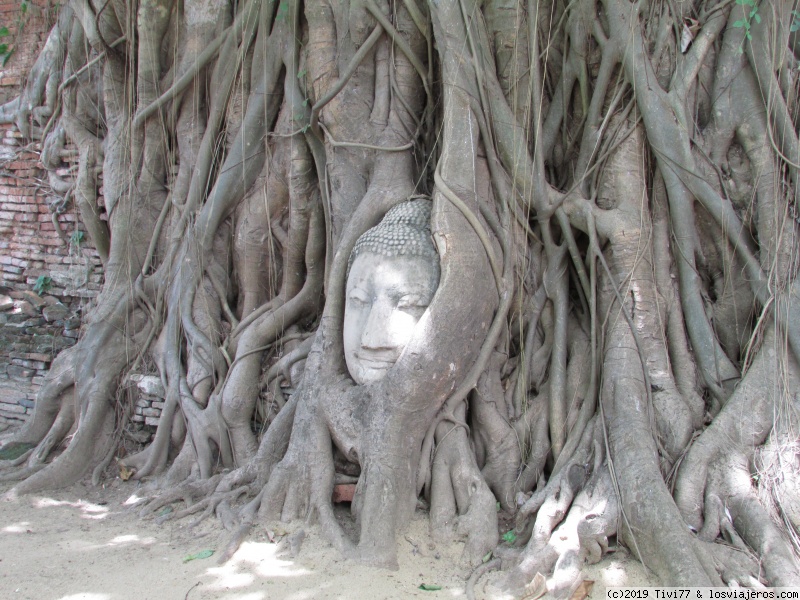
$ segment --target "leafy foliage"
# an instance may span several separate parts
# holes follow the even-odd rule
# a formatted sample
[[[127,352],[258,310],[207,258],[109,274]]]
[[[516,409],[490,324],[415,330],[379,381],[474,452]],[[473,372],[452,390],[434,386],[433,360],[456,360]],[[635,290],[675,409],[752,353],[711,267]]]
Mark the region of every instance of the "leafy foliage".
[[[79,230],[75,230],[70,237],[70,245],[72,246],[79,247],[85,240],[85,235],[83,231]]]
[[[736,4],[746,7],[750,7],[750,11],[746,13],[746,19],[737,20],[733,23],[733,27],[738,28],[742,28],[745,32],[745,36],[747,40],[752,40],[751,28],[754,20],[757,25],[761,23],[762,19],[758,12],[758,7],[755,2],[755,0],[736,0]],[[741,45],[738,52],[743,52],[743,48]]]
[[[51,288],[52,282],[52,277],[45,275],[40,275],[37,279],[32,289],[38,294],[46,293]]]

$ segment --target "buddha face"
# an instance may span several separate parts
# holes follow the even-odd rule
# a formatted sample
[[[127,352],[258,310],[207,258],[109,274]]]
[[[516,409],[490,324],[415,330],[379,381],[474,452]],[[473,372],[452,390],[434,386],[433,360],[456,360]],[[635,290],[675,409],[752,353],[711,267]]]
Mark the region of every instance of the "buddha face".
[[[346,299],[343,336],[346,365],[355,382],[362,385],[379,381],[395,363],[412,336],[415,327],[428,306],[437,288],[440,274],[438,261],[429,257],[403,255],[388,257],[365,251],[356,257],[351,267],[346,286]]]

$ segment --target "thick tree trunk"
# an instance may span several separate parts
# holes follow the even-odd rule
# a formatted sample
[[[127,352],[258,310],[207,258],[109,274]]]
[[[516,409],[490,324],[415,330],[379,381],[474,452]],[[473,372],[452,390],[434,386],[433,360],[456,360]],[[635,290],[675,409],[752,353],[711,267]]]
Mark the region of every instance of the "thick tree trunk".
[[[388,568],[396,564],[396,537],[420,502],[428,502],[433,536],[466,539],[463,561],[475,565],[493,550],[508,571],[498,585],[523,593],[537,572],[546,573],[549,592],[567,598],[579,582],[582,564],[599,560],[615,536],[668,585],[798,584],[798,493],[789,464],[796,466],[798,325],[798,136],[796,6],[699,0],[678,6],[617,0],[563,2],[366,0],[140,2],[74,0],[63,8],[20,98],[0,108],[0,119],[15,122],[25,137],[40,138],[54,192],[74,199],[105,267],[105,284],[80,343],[55,359],[30,420],[10,441],[36,447],[2,467],[1,479],[20,481],[11,495],[70,484],[91,470],[96,481],[113,459],[132,408],[118,391],[130,372],[148,369],[165,383],[165,405],[152,443],[118,462],[153,485],[145,514],[182,499],[190,504],[171,516],[217,513],[234,534],[222,558],[230,557],[257,519],[317,517],[332,543],[350,558]],[[344,359],[343,330],[350,255],[358,239],[401,201],[431,198],[430,227],[442,277],[398,361],[374,382],[357,385]],[[358,532],[352,540],[334,516],[331,495],[335,481],[358,481],[352,505]],[[56,176],[66,142],[79,146],[79,172],[74,184]],[[517,548],[499,547],[498,509],[517,519]],[[108,221],[99,218],[97,190],[101,165]],[[762,561],[734,554],[719,538]]]

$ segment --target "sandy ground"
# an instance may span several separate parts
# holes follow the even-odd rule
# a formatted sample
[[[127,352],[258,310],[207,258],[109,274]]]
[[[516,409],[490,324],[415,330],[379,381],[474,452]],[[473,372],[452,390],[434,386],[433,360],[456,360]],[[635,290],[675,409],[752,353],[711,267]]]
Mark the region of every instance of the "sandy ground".
[[[226,565],[217,565],[215,556],[184,562],[185,557],[208,549],[220,552],[228,539],[218,520],[210,519],[191,530],[188,520],[157,525],[153,520],[142,520],[127,502],[137,491],[137,485],[116,480],[99,489],[85,483],[47,495],[24,497],[16,502],[0,502],[0,599],[39,600],[211,600],[399,599],[420,597],[432,599],[466,598],[464,587],[467,572],[456,567],[461,550],[461,544],[434,544],[428,535],[426,514],[418,512],[408,533],[399,539],[399,571],[388,571],[360,566],[346,561],[311,526],[297,557],[291,560],[278,544],[269,542],[266,526],[259,526]],[[640,564],[617,553],[587,571],[584,578],[596,581],[590,599],[604,598],[606,586],[635,585],[656,585],[655,579],[648,577]],[[487,598],[485,586],[491,575],[483,578],[476,588],[478,598]],[[441,586],[441,591],[423,591],[418,588],[423,583]],[[296,525],[274,533],[286,535],[300,526]],[[8,484],[1,484],[0,495],[11,488]]]

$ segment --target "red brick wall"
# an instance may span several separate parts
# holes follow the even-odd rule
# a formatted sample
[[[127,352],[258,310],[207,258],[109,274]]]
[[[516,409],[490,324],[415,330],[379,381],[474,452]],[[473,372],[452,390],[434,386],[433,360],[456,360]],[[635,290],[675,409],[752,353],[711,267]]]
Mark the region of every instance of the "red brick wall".
[[[74,344],[80,334],[81,317],[90,306],[99,291],[103,278],[102,266],[96,252],[89,242],[74,203],[70,202],[61,213],[54,215],[48,206],[57,198],[47,184],[47,175],[39,163],[40,143],[24,140],[13,125],[0,125],[0,425],[24,418],[31,413],[36,393],[55,355],[64,348]],[[12,34],[0,41],[14,46],[14,53],[0,72],[0,101],[7,101],[19,94],[24,79],[45,39],[53,22],[53,13],[47,8],[56,4],[47,0],[32,0],[19,35],[15,35],[20,20],[20,1],[0,1],[0,25],[10,28]],[[67,148],[59,175],[66,178],[76,170],[77,152]],[[39,294],[32,292],[39,278],[49,278],[49,286]]]
[[[39,143],[25,144],[13,126],[0,125],[0,186],[0,285],[15,290],[32,289],[40,277],[49,277],[51,281],[48,292],[72,304],[75,299],[96,297],[103,278],[99,257],[90,244],[73,202],[66,206],[64,212],[55,215],[47,205],[58,199],[46,184],[47,176],[39,161]],[[3,150],[13,152],[11,160],[2,160]],[[70,172],[70,161],[65,163],[62,172]],[[78,160],[74,155],[66,157],[67,161]],[[56,232],[56,222],[60,230]]]
[[[48,34],[55,20],[58,3],[54,0],[27,0],[28,8],[23,14],[20,0],[0,0],[0,25],[8,28],[10,35],[0,39],[0,43],[4,43],[14,50],[4,66],[0,58],[0,104],[15,97]]]

